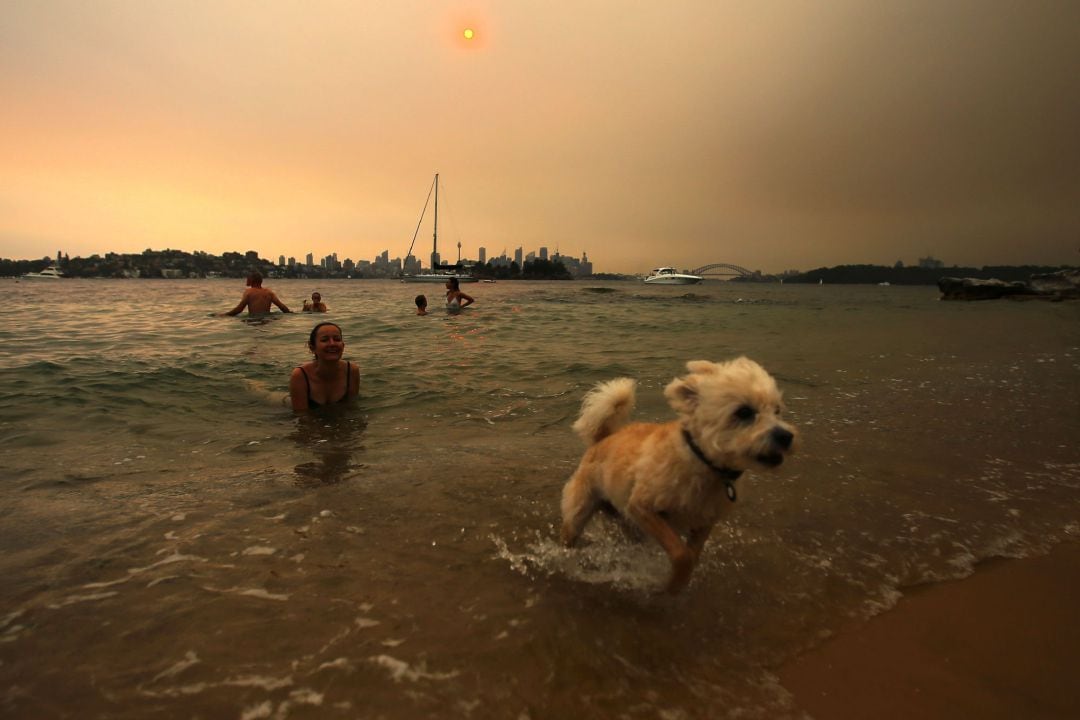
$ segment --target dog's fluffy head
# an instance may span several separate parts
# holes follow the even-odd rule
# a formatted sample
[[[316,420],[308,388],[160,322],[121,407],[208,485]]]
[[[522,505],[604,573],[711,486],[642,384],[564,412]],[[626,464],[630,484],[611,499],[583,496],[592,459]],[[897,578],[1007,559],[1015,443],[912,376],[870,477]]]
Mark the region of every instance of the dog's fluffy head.
[[[794,448],[796,430],[780,418],[783,411],[782,395],[773,378],[757,363],[745,357],[721,363],[699,360],[687,362],[688,375],[673,380],[665,389],[664,394],[672,408],[679,414],[682,424],[712,463],[734,470],[744,470],[754,466],[771,468],[780,465],[787,454]]]

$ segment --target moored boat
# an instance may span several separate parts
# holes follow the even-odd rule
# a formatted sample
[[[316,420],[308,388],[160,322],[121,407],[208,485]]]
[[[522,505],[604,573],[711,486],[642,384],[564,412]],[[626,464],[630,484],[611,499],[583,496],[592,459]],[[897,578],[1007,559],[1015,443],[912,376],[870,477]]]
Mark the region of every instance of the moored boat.
[[[63,279],[65,276],[54,266],[50,266],[43,269],[39,272],[30,272],[20,276],[21,279]]]
[[[461,283],[471,283],[478,282],[477,278],[467,273],[460,272],[460,265],[448,265],[439,263],[437,247],[438,237],[438,199],[439,175],[437,172],[433,181],[434,195],[433,249],[431,255],[431,270],[426,273],[406,273],[401,276],[402,282],[413,283],[444,283],[451,278],[455,278]],[[416,239],[416,233],[414,233],[413,243],[410,247],[406,257],[411,256]],[[417,229],[417,234],[427,208],[426,202]],[[460,243],[458,243],[459,249],[460,256]]]

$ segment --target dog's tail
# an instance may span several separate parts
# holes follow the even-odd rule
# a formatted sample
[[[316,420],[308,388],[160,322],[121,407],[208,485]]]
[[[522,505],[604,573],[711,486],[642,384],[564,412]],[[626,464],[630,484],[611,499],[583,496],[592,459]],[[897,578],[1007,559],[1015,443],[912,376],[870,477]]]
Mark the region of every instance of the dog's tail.
[[[636,381],[629,378],[619,378],[596,385],[584,398],[582,403],[581,414],[573,426],[574,431],[582,438],[587,445],[592,445],[610,435],[627,423],[635,404],[635,395]]]

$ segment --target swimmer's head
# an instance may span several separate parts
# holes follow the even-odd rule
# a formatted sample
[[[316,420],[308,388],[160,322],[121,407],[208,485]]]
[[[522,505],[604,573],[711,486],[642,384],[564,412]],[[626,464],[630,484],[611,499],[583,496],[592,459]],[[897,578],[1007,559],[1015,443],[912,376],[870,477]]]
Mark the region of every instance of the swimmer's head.
[[[342,335],[340,326],[335,323],[327,322],[321,322],[314,326],[310,334],[308,344],[309,349],[314,353],[317,339],[320,333],[320,329],[329,326],[337,329],[339,337]]]
[[[455,291],[459,290],[459,282],[457,278],[452,277],[448,279],[446,286],[449,289]]]
[[[247,285],[251,287],[261,287],[263,279],[263,276],[258,271],[254,271],[247,277]]]
[[[321,301],[321,297],[320,293],[316,292],[313,292],[311,296],[312,301],[316,302],[320,302]]]
[[[417,308],[424,309],[427,305],[427,300],[425,295],[421,294],[416,296],[415,301]]]

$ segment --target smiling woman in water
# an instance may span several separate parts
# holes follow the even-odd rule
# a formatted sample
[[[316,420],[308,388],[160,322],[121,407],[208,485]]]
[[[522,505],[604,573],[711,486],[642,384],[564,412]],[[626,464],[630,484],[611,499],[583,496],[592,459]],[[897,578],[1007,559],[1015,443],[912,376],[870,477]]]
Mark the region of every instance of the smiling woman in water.
[[[307,346],[313,355],[313,359],[295,368],[289,378],[291,404],[294,411],[303,411],[337,403],[346,402],[359,394],[359,367],[347,361],[342,362],[345,346],[340,327],[333,323],[318,323],[311,332]]]

